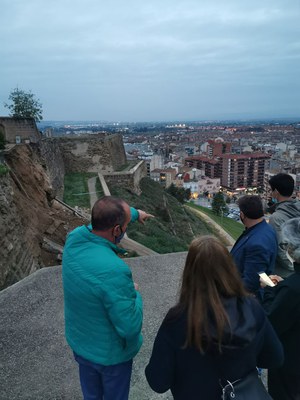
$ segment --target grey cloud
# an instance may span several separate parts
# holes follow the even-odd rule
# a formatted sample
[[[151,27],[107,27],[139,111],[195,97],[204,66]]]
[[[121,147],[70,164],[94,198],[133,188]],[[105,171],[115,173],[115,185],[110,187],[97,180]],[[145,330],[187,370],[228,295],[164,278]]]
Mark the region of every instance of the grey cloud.
[[[283,0],[242,2],[237,0],[219,1],[176,1],[172,0],[144,2],[138,0],[102,2],[95,0],[80,1],[56,0],[46,3],[42,0],[13,1],[3,0],[4,4],[0,32],[1,45],[0,52],[1,61],[0,74],[3,78],[2,90],[0,94],[0,114],[4,113],[1,108],[11,89],[17,84],[36,93],[44,102],[45,118],[69,118],[86,119],[85,114],[94,119],[103,119],[121,116],[128,120],[145,119],[149,112],[149,119],[162,118],[162,114],[177,120],[177,114],[196,117],[199,101],[204,98],[201,115],[215,113],[216,118],[226,110],[230,113],[229,104],[233,111],[243,105],[243,110],[271,110],[275,91],[281,91],[285,100],[291,99],[290,111],[296,113],[295,99],[299,94],[298,72],[300,68],[299,52],[300,46],[299,2],[292,0],[289,5]],[[275,110],[280,111],[280,105],[284,106],[284,102],[277,99]],[[55,99],[55,90],[60,97],[63,92],[64,101]],[[84,94],[85,102],[80,105],[80,93]],[[120,93],[127,93],[126,102],[122,96],[116,101]],[[99,92],[106,100],[99,100]],[[263,105],[259,99],[264,99]]]

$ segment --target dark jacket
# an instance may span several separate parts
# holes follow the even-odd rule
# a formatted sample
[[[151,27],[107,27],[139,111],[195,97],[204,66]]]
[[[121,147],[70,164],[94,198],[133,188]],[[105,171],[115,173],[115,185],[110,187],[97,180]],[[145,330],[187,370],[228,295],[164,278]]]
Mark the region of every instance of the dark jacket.
[[[274,272],[275,263],[277,252],[277,243],[276,234],[273,228],[268,225],[264,219],[263,221],[245,230],[243,234],[239,237],[232,249],[231,254],[240,273],[245,287],[248,291],[255,294],[259,298],[261,297],[261,293],[258,272],[264,271],[268,276]]]
[[[300,375],[300,347],[299,343],[300,337],[300,264],[294,263],[295,273],[282,281],[275,287],[271,288],[271,287],[266,288],[265,292],[263,305],[276,332],[283,345],[285,357],[283,368],[288,373]]]
[[[248,297],[243,299],[230,298],[223,302],[229,316],[233,332],[225,332],[222,343],[222,355],[218,352],[215,345],[211,345],[207,351],[203,354],[193,347],[183,348],[186,339],[187,329],[187,319],[186,312],[174,318],[174,311],[170,309],[159,330],[154,345],[150,361],[145,371],[149,385],[155,392],[162,393],[171,390],[175,400],[216,400],[221,398],[221,388],[219,384],[219,378],[227,379],[233,381],[245,376],[251,371],[255,371],[256,366],[267,368],[281,364],[283,360],[283,354],[282,347],[271,325],[267,319],[263,310],[256,299]]]

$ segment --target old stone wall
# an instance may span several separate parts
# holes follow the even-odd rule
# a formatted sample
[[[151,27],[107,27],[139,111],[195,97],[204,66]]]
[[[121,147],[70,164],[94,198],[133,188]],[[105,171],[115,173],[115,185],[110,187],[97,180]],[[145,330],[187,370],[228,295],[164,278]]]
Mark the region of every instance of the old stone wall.
[[[0,117],[0,131],[4,134],[5,140],[9,143],[16,143],[18,136],[20,139],[20,143],[27,143],[25,142],[37,143],[41,139],[41,135],[38,130],[34,119],[32,118],[3,117]]]
[[[63,157],[61,151],[61,149],[57,140],[48,138],[50,139],[43,139],[39,144],[41,159],[43,161],[48,173],[51,184],[56,195],[57,196],[62,199],[63,198],[64,184],[64,180],[65,170]]]
[[[125,187],[135,193],[140,194],[140,190],[139,183],[142,178],[147,176],[147,167],[145,161],[142,160],[134,167],[130,170],[126,171],[111,173],[102,173],[108,186],[118,186]]]
[[[105,172],[109,173],[114,171],[126,163],[126,155],[123,143],[122,135],[118,134],[111,135],[99,134],[98,135],[78,136],[58,138],[55,139],[60,147],[65,167],[65,172]]]

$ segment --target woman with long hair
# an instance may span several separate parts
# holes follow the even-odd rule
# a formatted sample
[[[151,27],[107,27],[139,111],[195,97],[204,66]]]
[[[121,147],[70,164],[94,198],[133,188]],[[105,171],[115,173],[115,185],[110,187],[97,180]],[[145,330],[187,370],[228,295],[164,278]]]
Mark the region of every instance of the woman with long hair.
[[[149,385],[156,392],[163,393],[170,389],[175,400],[209,400],[220,399],[222,394],[221,383],[243,378],[258,367],[267,368],[280,365],[283,360],[282,346],[256,299],[245,291],[237,269],[226,247],[217,238],[210,236],[203,236],[193,240],[189,248],[182,279],[180,294],[178,303],[170,309],[160,327],[156,337],[150,361],[145,371]]]

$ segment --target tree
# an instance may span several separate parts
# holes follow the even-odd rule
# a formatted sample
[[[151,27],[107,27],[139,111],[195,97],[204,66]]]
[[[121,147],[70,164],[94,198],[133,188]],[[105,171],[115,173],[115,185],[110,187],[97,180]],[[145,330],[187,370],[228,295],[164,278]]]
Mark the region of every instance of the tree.
[[[191,192],[190,189],[186,189],[182,187],[177,188],[173,183],[165,190],[169,193],[169,194],[176,198],[180,203],[185,203],[183,202],[190,199]]]
[[[223,194],[220,192],[218,193],[216,193],[213,199],[212,204],[212,210],[218,215],[220,215],[227,211],[228,211],[228,207],[226,205]]]
[[[9,104],[5,103],[4,106],[10,110],[10,116],[15,117],[34,118],[37,123],[43,119],[42,114],[43,110],[42,109],[42,105],[39,100],[35,98],[35,95],[31,91],[27,92],[18,88],[14,88],[11,92],[9,96],[9,100],[13,103]]]

